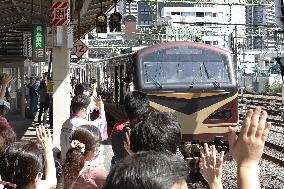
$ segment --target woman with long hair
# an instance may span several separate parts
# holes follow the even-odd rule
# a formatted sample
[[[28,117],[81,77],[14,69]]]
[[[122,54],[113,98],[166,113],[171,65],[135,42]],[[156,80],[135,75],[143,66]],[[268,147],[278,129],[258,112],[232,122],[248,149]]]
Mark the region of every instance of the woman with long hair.
[[[99,189],[103,186],[108,173],[105,169],[103,165],[104,156],[102,154],[102,150],[100,146],[101,142],[101,135],[99,130],[97,127],[90,125],[86,125],[76,128],[71,137],[71,147],[67,152],[65,161],[63,165],[64,185],[64,189],[81,189],[83,185],[85,189],[91,188],[94,189]]]

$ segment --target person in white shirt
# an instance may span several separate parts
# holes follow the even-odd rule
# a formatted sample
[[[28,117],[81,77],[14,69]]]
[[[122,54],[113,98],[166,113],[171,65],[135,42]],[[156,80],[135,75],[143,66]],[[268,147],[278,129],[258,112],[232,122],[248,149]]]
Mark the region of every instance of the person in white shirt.
[[[2,81],[2,83],[0,87],[1,88],[0,91],[0,103],[4,103],[3,102],[5,98],[6,89],[10,82],[12,81],[13,77],[14,76],[8,75],[4,75]]]
[[[0,116],[5,117],[6,117],[7,111],[9,108],[10,110],[10,104],[11,96],[10,98],[8,87],[10,82],[12,81],[13,77],[14,76],[9,75],[5,75],[1,78],[0,85]]]
[[[73,132],[77,127],[85,125],[92,125],[97,127],[100,131],[103,140],[106,140],[108,136],[107,135],[107,125],[103,102],[102,102],[101,98],[97,97],[95,97],[96,107],[99,111],[99,116],[96,120],[92,121],[89,121],[86,119],[90,111],[90,107],[91,99],[89,96],[82,94],[74,97],[71,102],[71,107],[73,114],[71,114],[70,118],[64,122],[61,131],[60,137],[61,157],[62,160],[65,160],[66,154],[71,145],[71,137]]]

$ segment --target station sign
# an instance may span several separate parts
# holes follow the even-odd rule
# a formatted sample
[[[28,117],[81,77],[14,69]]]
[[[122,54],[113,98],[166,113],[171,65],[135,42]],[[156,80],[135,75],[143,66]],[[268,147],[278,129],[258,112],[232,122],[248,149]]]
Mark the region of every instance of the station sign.
[[[88,47],[80,40],[78,40],[74,43],[73,48],[73,52],[78,58],[82,57],[84,53],[88,50]]]
[[[32,40],[31,33],[24,33],[23,36],[23,56],[28,57],[32,57]]]
[[[51,27],[47,27],[46,30],[46,47],[49,49],[53,48],[53,28]]]
[[[45,27],[42,25],[35,25],[34,27],[33,25],[32,36],[32,61],[35,62],[45,62]]]
[[[53,26],[61,26],[68,25],[70,22],[70,6],[68,2],[64,2],[56,1],[56,0],[52,2],[52,9],[51,20],[50,25]]]

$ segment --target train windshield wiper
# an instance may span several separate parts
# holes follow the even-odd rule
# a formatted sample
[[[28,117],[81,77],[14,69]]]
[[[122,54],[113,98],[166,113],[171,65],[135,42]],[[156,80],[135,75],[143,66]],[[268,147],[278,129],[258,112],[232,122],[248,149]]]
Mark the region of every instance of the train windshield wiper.
[[[220,83],[211,75],[213,74],[209,74],[209,73],[206,66],[204,62],[202,62],[206,75],[209,80],[213,80],[212,83],[214,86],[214,87],[219,88],[220,87]]]
[[[159,87],[161,90],[163,88],[160,82],[156,80],[152,77],[151,77],[146,71],[145,76],[147,76],[147,78],[149,78],[153,81],[155,85]]]

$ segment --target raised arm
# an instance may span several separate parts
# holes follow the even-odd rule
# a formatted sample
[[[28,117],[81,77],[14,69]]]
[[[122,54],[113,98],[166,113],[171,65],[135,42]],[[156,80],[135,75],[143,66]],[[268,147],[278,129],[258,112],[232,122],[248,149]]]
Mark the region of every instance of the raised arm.
[[[105,117],[105,113],[104,104],[100,96],[96,97],[95,96],[96,107],[97,107],[99,111],[99,115],[101,119],[105,119],[106,115]]]
[[[45,165],[46,169],[45,172],[46,185],[45,185],[47,189],[54,188],[56,188],[57,182],[56,174],[56,170],[54,160],[52,148],[52,139],[51,134],[49,129],[44,130],[46,129],[43,127],[38,127],[40,128],[36,128],[36,133],[38,141],[42,144],[44,151],[45,161]]]
[[[267,138],[269,131],[271,127],[271,123],[266,122],[267,117],[267,113],[265,111],[261,111],[261,107],[257,107],[254,111],[250,109],[247,113],[245,118],[240,132],[238,136],[237,136],[235,131],[231,128],[229,128],[229,138],[230,152],[237,164],[237,179],[238,189],[260,189],[260,184],[258,176],[258,164],[261,158],[263,151],[265,142]]]
[[[4,75],[3,80],[2,87],[1,85],[0,97],[0,101],[1,103],[4,99],[6,91],[6,88],[9,84],[13,78],[11,75]]]
[[[199,164],[200,172],[204,178],[208,183],[210,187],[210,189],[223,189],[222,182],[221,183],[222,174],[222,170],[224,153],[222,150],[220,157],[221,158],[216,158],[217,153],[214,145],[211,146],[209,150],[208,146],[206,142],[204,145],[204,149],[203,147],[201,147],[200,152],[200,160]]]

